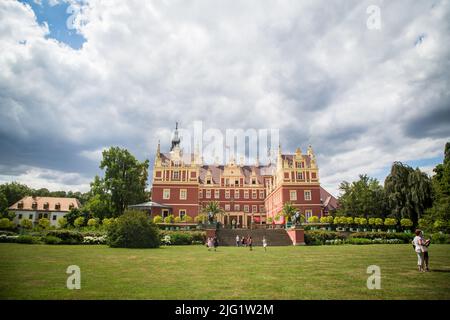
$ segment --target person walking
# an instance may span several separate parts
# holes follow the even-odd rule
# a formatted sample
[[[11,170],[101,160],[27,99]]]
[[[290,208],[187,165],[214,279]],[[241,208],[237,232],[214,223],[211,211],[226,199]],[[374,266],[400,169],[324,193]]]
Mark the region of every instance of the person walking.
[[[423,239],[421,236],[421,231],[422,230],[418,229],[415,232],[416,236],[414,238],[412,242],[418,259],[418,264],[417,262],[419,272],[425,272],[424,267],[424,252],[423,245],[424,247]]]
[[[264,250],[264,251],[268,250],[266,249],[267,247],[267,241],[264,235],[262,241],[262,242]]]
[[[243,247],[246,246],[246,239],[243,235],[241,242],[241,243]]]
[[[423,245],[424,266],[426,272],[429,272],[429,259],[428,248],[430,244],[430,239],[426,239],[426,241],[423,234],[423,231],[421,231],[420,237],[421,237]]]
[[[216,251],[216,250],[219,245],[218,238],[215,236],[213,240],[214,251]]]
[[[250,235],[247,241],[248,245],[250,249],[251,252],[252,250],[252,243],[253,245],[252,241],[252,237]]]
[[[240,245],[240,240],[239,235],[236,235],[236,246],[239,247]]]
[[[211,251],[212,246],[213,248],[212,238],[210,237],[208,237],[207,245],[208,249],[208,251]]]

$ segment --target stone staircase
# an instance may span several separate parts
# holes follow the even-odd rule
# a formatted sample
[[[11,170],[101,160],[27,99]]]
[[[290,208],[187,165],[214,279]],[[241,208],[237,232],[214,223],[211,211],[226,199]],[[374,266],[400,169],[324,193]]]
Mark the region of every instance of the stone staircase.
[[[219,242],[219,246],[236,246],[236,235],[239,235],[240,240],[244,235],[244,237],[251,236],[253,241],[253,246],[262,246],[262,240],[265,235],[268,246],[287,246],[292,245],[292,242],[286,231],[283,229],[256,229],[252,230],[246,229],[220,229],[216,232]]]

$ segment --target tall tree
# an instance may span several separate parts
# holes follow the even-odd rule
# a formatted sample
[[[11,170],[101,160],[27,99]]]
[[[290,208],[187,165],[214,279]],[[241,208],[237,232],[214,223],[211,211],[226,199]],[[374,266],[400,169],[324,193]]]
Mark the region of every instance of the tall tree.
[[[10,206],[24,197],[27,196],[31,195],[32,191],[28,186],[15,182],[10,182],[12,183],[7,183],[0,185],[0,193],[4,194],[7,200],[8,206]]]
[[[433,195],[433,206],[426,213],[426,217],[430,225],[436,224],[438,226],[436,231],[443,231],[450,232],[450,142],[447,142],[445,146],[445,154],[443,163],[437,165],[434,169],[435,174],[432,179]]]
[[[368,217],[382,217],[386,215],[387,205],[386,207],[385,194],[383,188],[377,179],[368,177],[367,175],[360,175],[358,180],[351,183],[344,181],[340,184],[341,195],[339,197],[339,208],[337,214],[341,215],[357,217],[361,216]]]
[[[99,184],[104,184],[104,188],[111,196],[112,207],[117,215],[121,215],[128,205],[146,201],[146,194],[145,190],[147,183],[149,161],[139,162],[128,150],[117,147],[113,147],[103,151],[103,158],[100,165],[101,169],[106,171],[103,179],[99,179]]]
[[[389,205],[391,209],[392,216],[398,219],[407,218],[411,219],[415,225],[422,216],[425,210],[431,206],[432,202],[432,196],[431,179],[424,173],[418,169],[414,169],[400,162],[394,162],[390,174],[386,177],[385,184],[385,189]]]

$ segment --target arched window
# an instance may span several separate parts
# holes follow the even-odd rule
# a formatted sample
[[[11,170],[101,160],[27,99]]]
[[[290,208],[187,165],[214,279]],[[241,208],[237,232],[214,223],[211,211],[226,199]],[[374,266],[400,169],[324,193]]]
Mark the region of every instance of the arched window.
[[[55,206],[55,210],[60,210],[61,208],[61,204],[60,203],[56,203]]]
[[[37,210],[37,206],[38,206],[37,202],[33,202],[32,204],[32,208],[33,210]]]
[[[44,210],[48,210],[49,208],[49,204],[47,201],[46,204],[45,202],[43,206]]]

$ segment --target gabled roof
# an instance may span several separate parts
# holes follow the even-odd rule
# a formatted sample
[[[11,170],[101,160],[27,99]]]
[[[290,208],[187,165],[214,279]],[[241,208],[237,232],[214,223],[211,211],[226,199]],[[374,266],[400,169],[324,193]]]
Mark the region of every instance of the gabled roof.
[[[322,201],[323,207],[327,207],[329,211],[330,210],[333,210],[338,208],[338,202],[336,198],[322,187],[320,187],[320,196]]]
[[[51,211],[66,212],[70,211],[69,207],[73,206],[75,208],[80,208],[81,204],[78,199],[74,198],[47,197],[38,197],[26,196],[9,207],[9,210],[14,210]],[[37,204],[37,208],[35,210],[33,207],[34,202]],[[48,204],[48,209],[44,209],[44,204]],[[56,209],[56,204],[60,204],[60,209]],[[19,209],[19,203],[23,204],[23,207]]]

